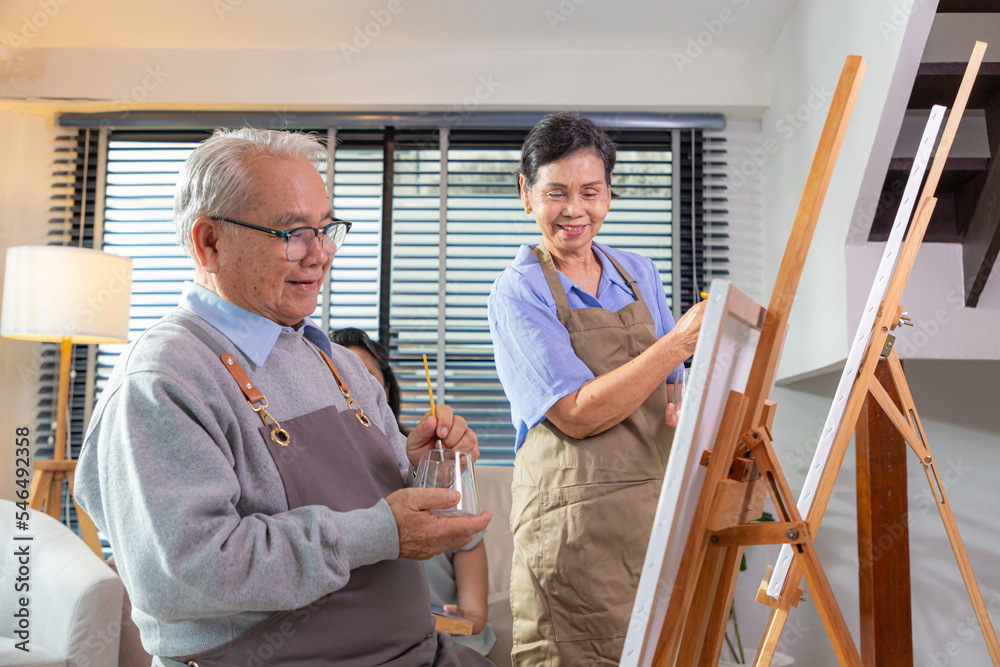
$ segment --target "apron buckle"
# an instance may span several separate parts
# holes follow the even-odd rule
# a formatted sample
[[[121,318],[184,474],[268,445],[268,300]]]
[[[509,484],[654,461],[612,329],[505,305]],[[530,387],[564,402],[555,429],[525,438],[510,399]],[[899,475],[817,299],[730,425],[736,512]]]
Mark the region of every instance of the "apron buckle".
[[[290,443],[290,437],[287,431],[282,428],[277,420],[273,418],[267,410],[268,404],[267,399],[262,397],[259,405],[255,406],[248,400],[251,409],[259,415],[265,427],[271,427],[270,435],[271,439],[278,445],[282,447],[287,447]]]
[[[290,443],[290,436],[287,431],[279,426],[277,426],[270,431],[270,436],[273,442],[282,447],[287,447]]]

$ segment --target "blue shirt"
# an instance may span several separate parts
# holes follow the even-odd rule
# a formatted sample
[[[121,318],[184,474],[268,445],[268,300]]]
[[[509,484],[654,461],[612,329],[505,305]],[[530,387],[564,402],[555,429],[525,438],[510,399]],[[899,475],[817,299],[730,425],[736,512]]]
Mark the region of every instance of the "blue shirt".
[[[185,282],[183,288],[179,306],[189,311],[209,323],[236,345],[251,361],[259,367],[263,365],[282,331],[293,331],[292,327],[285,327],[265,317],[248,311],[225,300],[213,291],[191,282]],[[332,344],[321,328],[308,318],[303,318],[304,336],[329,356],[332,352]]]
[[[546,413],[559,399],[574,392],[595,376],[573,351],[568,332],[558,319],[556,305],[532,246],[522,245],[513,261],[494,282],[488,301],[489,320],[498,375],[511,406],[511,419],[516,430],[515,451],[519,448],[529,430],[543,421]],[[601,262],[602,272],[596,297],[582,289],[561,272],[557,273],[571,308],[601,307],[614,312],[635,301],[631,290],[604,253],[610,253],[636,281],[652,317],[657,337],[662,337],[674,327],[674,320],[667,303],[659,274],[652,261],[635,253],[613,250],[601,244],[594,243],[602,252],[595,253]],[[673,382],[673,372],[666,380]]]

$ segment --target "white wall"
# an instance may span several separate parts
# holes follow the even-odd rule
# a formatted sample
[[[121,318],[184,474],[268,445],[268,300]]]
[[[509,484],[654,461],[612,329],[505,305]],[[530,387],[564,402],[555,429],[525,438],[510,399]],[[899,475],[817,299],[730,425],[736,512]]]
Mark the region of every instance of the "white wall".
[[[728,165],[723,171],[724,177],[718,184],[726,186],[725,220],[727,224],[728,245],[732,252],[727,253],[728,262],[719,266],[729,271],[728,280],[760,304],[766,301],[763,287],[764,257],[761,180],[759,161],[766,152],[763,146],[763,138],[760,121],[736,121],[728,120],[725,130],[706,132],[706,137],[717,136],[724,138],[726,151],[740,162],[734,167]],[[709,286],[705,285],[701,288],[707,290]],[[714,170],[708,167],[709,174]]]
[[[1000,359],[1000,337],[993,333],[1000,330],[1000,263],[995,265],[976,308],[965,308],[965,293],[962,266],[962,249],[959,243],[923,243],[920,249],[901,300],[902,309],[912,318],[914,326],[895,329],[896,350],[901,359],[974,359],[993,360]],[[853,307],[849,321],[852,332],[856,328],[885,244],[878,243],[848,248],[847,257],[849,267],[847,285]]]
[[[646,0],[476,3],[454,0],[415,4],[405,0],[245,0],[147,0],[142,4],[122,0],[44,1],[53,11],[38,13],[43,0],[7,0],[0,5],[0,40],[8,44],[8,64],[0,63],[0,96],[10,99],[112,104],[119,109],[165,106],[227,108],[269,107],[377,110],[478,108],[685,111],[722,111],[736,117],[757,118],[768,105],[766,51],[795,0],[754,3],[749,0],[701,0],[697,3],[659,3]]]
[[[909,16],[899,8],[904,3],[854,0],[834,3],[800,2],[790,16],[768,57],[772,104],[762,117],[764,141],[772,140],[773,149],[762,171],[765,230],[765,294],[772,289],[803,188],[839,75],[847,55],[862,55],[867,68],[817,225],[789,322],[794,336],[784,350],[778,376],[787,378],[810,373],[844,360],[847,352],[847,301],[845,261],[842,250],[859,201],[865,201],[866,193],[881,186],[877,164],[888,165],[916,66],[915,55],[922,51],[937,2],[913,3]]]
[[[6,260],[6,249],[13,246],[44,244],[44,223],[48,218],[48,189],[53,157],[52,149],[55,132],[51,117],[0,108],[0,166],[0,293],[2,293],[3,271]],[[14,453],[12,448],[15,429],[22,426],[32,427],[35,423],[41,344],[0,338],[0,431],[8,444],[0,456],[0,498],[14,499]],[[36,442],[32,433],[32,445]]]

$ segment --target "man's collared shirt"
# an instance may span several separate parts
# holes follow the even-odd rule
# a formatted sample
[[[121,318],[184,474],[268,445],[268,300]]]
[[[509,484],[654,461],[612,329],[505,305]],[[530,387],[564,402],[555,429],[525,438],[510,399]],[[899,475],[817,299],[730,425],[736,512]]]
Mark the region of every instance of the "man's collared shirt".
[[[183,308],[206,321],[229,339],[258,367],[263,366],[274,345],[282,331],[295,331],[290,327],[285,327],[269,319],[230,303],[209,289],[191,282],[185,282],[179,304]],[[332,352],[332,345],[326,334],[309,317],[303,319],[304,336],[329,356]]]

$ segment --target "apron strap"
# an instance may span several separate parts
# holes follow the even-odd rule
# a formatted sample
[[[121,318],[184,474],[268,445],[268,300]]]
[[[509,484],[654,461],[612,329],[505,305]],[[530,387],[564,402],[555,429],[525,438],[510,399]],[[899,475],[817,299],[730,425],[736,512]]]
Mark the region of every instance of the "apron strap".
[[[592,246],[603,253],[608,259],[626,282],[631,290],[636,301],[640,303],[644,303],[643,297],[636,281],[610,253],[601,248],[596,243]]]
[[[347,403],[349,408],[353,410],[358,421],[367,428],[370,427],[370,419],[365,415],[361,406],[356,403],[350,393],[347,383],[342,379],[335,366],[331,358],[324,352],[314,345],[314,349],[319,353],[334,376],[337,383]]]
[[[175,310],[165,316],[162,320],[176,324],[189,331],[202,341],[222,362],[224,367],[228,370],[243,394],[249,406],[261,419],[265,427],[270,428],[270,437],[278,446],[287,447],[291,441],[290,435],[268,411],[268,400],[252,382],[233,355],[226,352],[220,344],[208,334],[202,326],[195,321],[193,317],[179,312]]]
[[[165,316],[163,320],[179,325],[192,333],[211,349],[219,358],[236,382],[252,410],[258,414],[265,426],[271,428],[271,439],[281,447],[290,445],[290,436],[280,424],[267,410],[268,404],[267,399],[253,383],[234,356],[226,352],[220,344],[192,317],[177,311],[173,311]],[[366,427],[370,427],[370,420],[350,394],[349,388],[338,372],[332,360],[320,349],[309,343],[320,354],[333,375],[350,409],[354,411],[356,418]]]
[[[557,307],[557,316],[561,322],[564,316],[570,309],[568,299],[560,281],[550,252],[543,241],[537,245],[534,251],[542,267],[544,275]],[[612,264],[628,285],[636,302],[644,304],[644,299],[636,281],[610,253],[601,248],[595,243],[592,247],[602,253]]]
[[[564,321],[565,317],[570,309],[567,296],[558,277],[557,271],[550,253],[544,241],[543,241],[535,247],[534,251],[540,262],[544,276],[552,294],[557,308],[557,316],[560,322]]]

